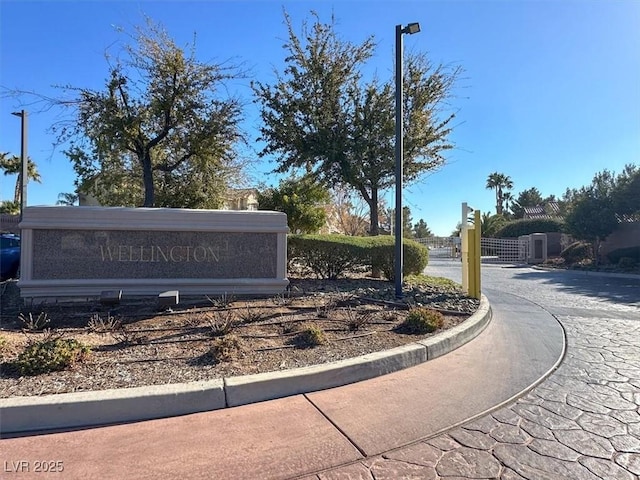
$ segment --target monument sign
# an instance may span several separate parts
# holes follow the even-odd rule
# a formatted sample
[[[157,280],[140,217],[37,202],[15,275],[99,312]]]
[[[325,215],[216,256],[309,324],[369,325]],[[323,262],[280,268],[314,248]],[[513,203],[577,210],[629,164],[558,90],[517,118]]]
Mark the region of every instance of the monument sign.
[[[282,292],[288,284],[286,276],[286,236],[288,232],[286,215],[279,212],[257,211],[191,210],[186,209],[45,206],[26,207],[21,224],[21,274],[18,284],[22,297],[80,297],[95,296],[106,290],[122,290],[123,295],[156,295],[167,290],[179,290],[182,295],[213,294],[273,294]]]

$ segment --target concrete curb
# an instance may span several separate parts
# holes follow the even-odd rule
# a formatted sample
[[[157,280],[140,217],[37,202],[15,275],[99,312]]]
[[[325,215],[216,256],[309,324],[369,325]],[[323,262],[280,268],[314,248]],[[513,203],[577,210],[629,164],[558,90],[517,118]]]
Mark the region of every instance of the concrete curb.
[[[483,295],[478,310],[460,325],[426,340],[393,349],[320,365],[277,372],[226,378],[218,380],[50,395],[35,397],[17,397],[0,399],[0,434],[84,427],[167,417],[214,410],[331,388],[372,378],[416,365],[445,354],[463,345],[481,333],[491,319],[491,309],[487,298]]]
[[[532,266],[533,269],[541,271],[550,272],[562,272],[575,274],[579,275],[590,276],[597,276],[607,278],[640,279],[640,274],[626,273],[621,273],[605,272],[582,270],[563,269],[559,269],[547,268],[539,266]]]

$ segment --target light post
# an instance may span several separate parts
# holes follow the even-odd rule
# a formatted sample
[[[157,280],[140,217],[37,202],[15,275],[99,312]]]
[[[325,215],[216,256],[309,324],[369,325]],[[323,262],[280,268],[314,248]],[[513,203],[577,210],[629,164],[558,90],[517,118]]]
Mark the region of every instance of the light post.
[[[395,135],[395,178],[396,182],[395,227],[395,297],[400,299],[403,295],[402,291],[403,287],[403,260],[402,237],[403,210],[402,203],[403,165],[403,48],[403,33],[412,34],[420,32],[420,27],[419,23],[410,23],[406,26],[396,25],[395,29],[396,35],[396,66],[395,79],[396,94],[395,99],[396,107],[395,111],[396,115],[395,124],[396,128]]]
[[[24,109],[19,112],[12,112],[12,114],[21,118],[21,151],[20,155],[21,161],[20,183],[19,187],[20,191],[20,221],[22,221],[23,211],[27,204],[27,193],[28,171],[27,142],[28,118],[28,114]]]

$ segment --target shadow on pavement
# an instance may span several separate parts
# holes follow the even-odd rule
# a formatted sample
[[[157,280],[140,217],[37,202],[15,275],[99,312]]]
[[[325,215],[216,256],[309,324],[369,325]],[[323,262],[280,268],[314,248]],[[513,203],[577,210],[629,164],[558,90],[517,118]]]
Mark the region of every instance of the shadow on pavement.
[[[640,305],[640,278],[624,278],[601,276],[596,274],[588,275],[576,272],[558,271],[548,271],[534,270],[536,271],[519,272],[514,274],[514,278],[525,280],[542,280],[547,284],[554,284],[563,291],[569,293],[575,293],[593,297],[605,299],[614,303],[628,305]]]

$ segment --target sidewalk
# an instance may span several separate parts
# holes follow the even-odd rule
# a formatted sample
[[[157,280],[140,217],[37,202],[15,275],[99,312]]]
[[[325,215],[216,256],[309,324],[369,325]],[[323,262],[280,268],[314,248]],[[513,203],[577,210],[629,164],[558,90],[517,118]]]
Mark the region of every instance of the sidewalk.
[[[551,315],[531,302],[509,294],[489,296],[494,317],[484,332],[474,340],[447,355],[408,369],[366,381],[322,391],[227,409],[163,419],[89,429],[2,439],[0,443],[0,478],[42,478],[40,461],[49,460],[50,471],[63,468],[61,473],[48,473],[47,478],[91,478],[114,479],[126,478],[247,479],[330,478],[371,478],[366,467],[367,462],[378,462],[385,451],[387,456],[410,451],[420,442],[479,416],[520,396],[556,368],[564,353],[564,330]],[[396,472],[387,478],[408,478]]]

